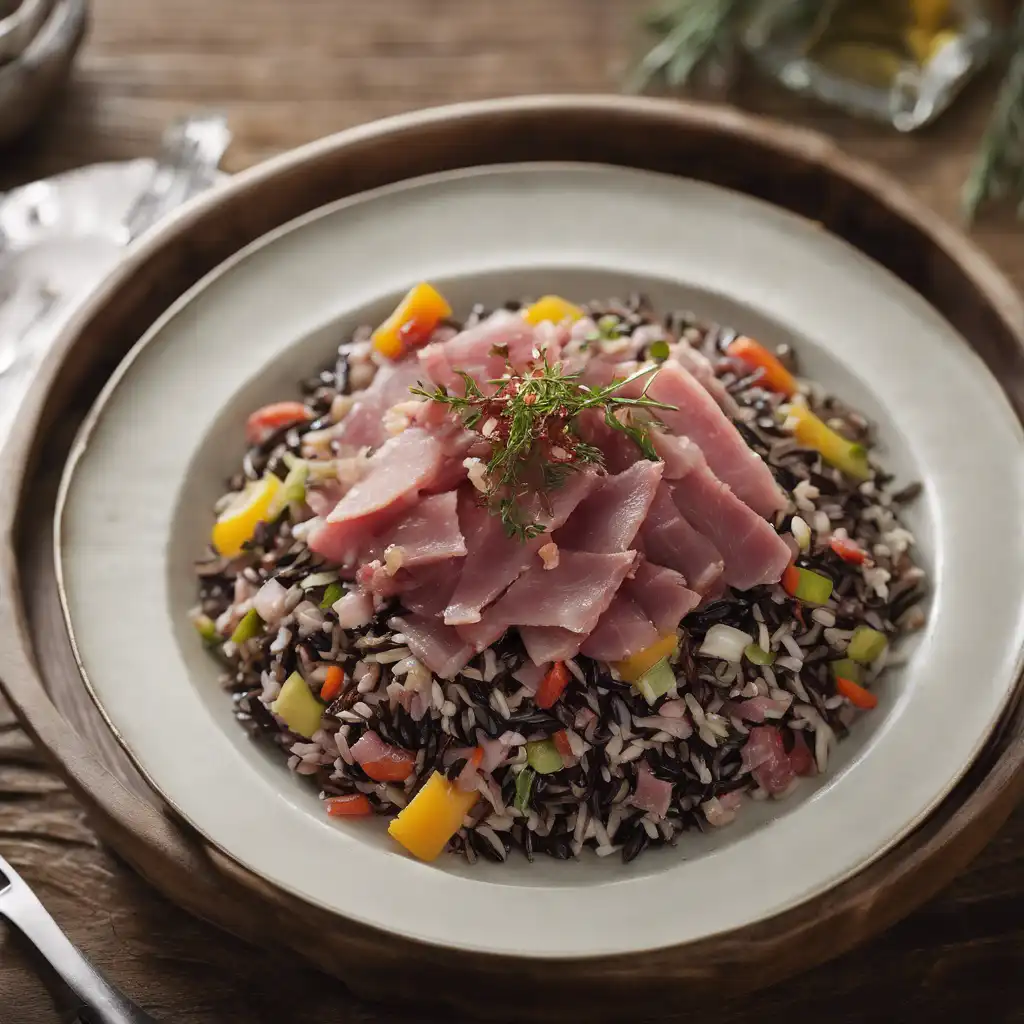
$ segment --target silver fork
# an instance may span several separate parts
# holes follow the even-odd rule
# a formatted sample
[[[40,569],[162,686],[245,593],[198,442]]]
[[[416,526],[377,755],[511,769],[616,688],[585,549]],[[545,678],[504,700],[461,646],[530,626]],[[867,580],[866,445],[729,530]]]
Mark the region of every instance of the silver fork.
[[[154,1019],[134,1004],[99,972],[66,937],[32,891],[4,858],[0,857],[0,916],[15,928],[49,964],[78,1005],[74,1007],[82,1024],[157,1024]]]

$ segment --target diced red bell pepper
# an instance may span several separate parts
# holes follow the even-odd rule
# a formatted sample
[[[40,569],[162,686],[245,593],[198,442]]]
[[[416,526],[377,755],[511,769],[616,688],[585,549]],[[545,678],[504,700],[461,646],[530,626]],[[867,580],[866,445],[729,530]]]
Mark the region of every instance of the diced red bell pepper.
[[[543,679],[535,695],[535,705],[542,709],[549,709],[559,700],[569,682],[570,674],[564,662],[559,661],[554,663]]]

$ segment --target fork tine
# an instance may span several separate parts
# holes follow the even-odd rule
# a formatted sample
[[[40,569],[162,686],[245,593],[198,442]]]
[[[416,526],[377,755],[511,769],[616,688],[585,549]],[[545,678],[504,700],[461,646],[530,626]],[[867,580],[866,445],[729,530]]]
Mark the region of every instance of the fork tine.
[[[6,887],[0,890],[0,917],[8,921],[42,955],[83,1008],[89,1010],[90,1020],[98,1024],[156,1024],[152,1019],[109,983],[66,937],[35,895],[5,858],[0,855],[0,873],[6,880]]]

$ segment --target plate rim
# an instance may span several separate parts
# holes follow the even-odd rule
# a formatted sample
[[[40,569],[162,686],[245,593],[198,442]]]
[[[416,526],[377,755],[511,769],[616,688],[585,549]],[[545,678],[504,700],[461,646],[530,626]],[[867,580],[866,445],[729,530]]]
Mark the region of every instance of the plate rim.
[[[797,201],[850,241],[850,214],[867,211],[876,225],[854,245],[892,257],[887,241],[897,231],[952,283],[957,302],[946,315],[969,326],[968,338],[976,341],[983,325],[994,340],[974,346],[990,366],[1019,371],[1024,359],[1024,302],[1012,281],[975,242],[932,210],[889,172],[849,155],[820,133],[772,119],[695,101],[563,94],[474,101],[400,114],[317,140],[241,173],[217,197],[199,198],[139,244],[64,330],[37,375],[0,463],[14,499],[0,505],[0,682],[22,721],[87,807],[94,824],[122,856],[175,903],[229,931],[263,945],[286,944],[369,999],[422,1003],[423,995],[463,1012],[486,1013],[491,985],[512,980],[500,958],[451,958],[375,929],[332,930],[333,918],[313,915],[323,941],[308,942],[308,922],[294,923],[302,906],[201,842],[166,815],[155,796],[135,791],[135,779],[120,779],[78,714],[52,695],[72,673],[59,645],[45,645],[38,631],[56,621],[51,572],[31,531],[35,507],[50,508],[44,457],[65,454],[64,439],[45,445],[41,436],[68,398],[72,373],[86,370],[93,388],[111,340],[126,352],[141,316],[149,323],[176,293],[217,262],[238,240],[310,208],[310,196],[329,196],[408,173],[409,153],[416,168],[463,166],[525,150],[542,160],[590,143],[597,129],[612,122],[622,135],[600,145],[620,166],[649,167],[677,153],[696,154],[710,142],[730,153],[751,152],[782,161],[787,179],[800,174],[830,191]],[[543,1016],[588,998],[593,1015],[664,1007],[652,988],[714,999],[725,976],[736,991],[752,991],[831,958],[887,928],[935,895],[980,852],[1024,795],[1024,717],[1019,696],[969,777],[910,838],[806,912],[795,911],[716,941],[676,947],[644,961],[611,957],[550,971],[540,962],[529,965],[530,986],[507,989],[510,1001]],[[894,271],[919,292],[945,299],[934,283],[903,268]],[[1002,388],[1023,420],[1024,397],[1017,372]],[[718,157],[700,168],[697,178],[720,182],[725,172]],[[437,986],[438,971],[461,985]],[[177,255],[185,245],[194,255],[188,266]],[[557,138],[545,130],[557,119]],[[651,138],[665,142],[652,154]]]
[[[92,699],[119,744],[154,791],[206,841],[271,886],[275,886],[312,907],[318,906],[312,898],[280,879],[267,877],[239,854],[231,853],[168,795],[147,770],[111,718],[88,675],[75,633],[64,578],[62,540],[66,507],[75,474],[104,412],[137,360],[170,324],[201,294],[246,261],[280,239],[351,208],[389,196],[462,179],[554,169],[566,171],[608,169],[638,176],[648,175],[678,182],[683,176],[584,161],[532,161],[468,167],[410,178],[349,196],[310,211],[264,234],[233,254],[184,292],[145,332],[107,380],[78,431],[62,473],[54,523],[54,554],[62,613],[80,675]],[[975,741],[968,759],[916,815],[904,823],[882,846],[817,889],[809,891],[766,916],[682,940],[650,946],[563,953],[556,950],[530,954],[508,949],[480,949],[400,931],[402,938],[448,950],[479,953],[513,959],[586,960],[687,947],[709,941],[758,924],[777,914],[787,913],[828,894],[884,856],[931,815],[970,770],[1020,690],[1024,663],[1024,645],[1017,645],[1012,682],[1001,694],[1000,702],[982,734]],[[979,371],[1005,399],[1018,435],[1017,442],[1024,445],[1021,417],[1000,382],[978,356],[976,348],[950,325],[949,330],[956,334],[959,348],[980,362]],[[876,264],[880,273],[890,277],[938,316],[934,308],[888,268]],[[855,257],[877,263],[839,235],[834,241],[851,251]],[[358,923],[394,934],[396,926],[356,917]],[[779,206],[740,192],[740,199],[779,212]],[[344,910],[319,906],[347,921],[352,918]],[[730,192],[720,186],[699,182],[702,186]],[[780,211],[788,216],[800,216],[788,210]]]

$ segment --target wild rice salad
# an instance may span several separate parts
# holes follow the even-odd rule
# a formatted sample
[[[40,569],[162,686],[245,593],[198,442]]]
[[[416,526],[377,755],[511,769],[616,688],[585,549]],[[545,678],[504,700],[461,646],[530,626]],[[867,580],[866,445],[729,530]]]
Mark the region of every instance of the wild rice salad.
[[[192,619],[222,664],[239,721],[318,787],[327,813],[335,817],[384,816],[396,841],[430,861],[443,850],[503,862],[516,848],[528,857],[578,858],[586,848],[630,862],[650,846],[674,845],[683,831],[728,826],[747,797],[783,799],[806,777],[826,772],[831,751],[860,713],[875,707],[877,678],[896,660],[892,641],[923,624],[924,573],[911,558],[914,539],[899,517],[920,487],[893,488],[891,478],[869,460],[873,429],[859,413],[797,374],[795,355],[678,311],[660,317],[641,296],[576,306],[556,296],[473,313],[461,324],[435,289],[419,284],[381,326],[361,328],[340,345],[336,363],[302,384],[303,399],[260,408],[247,422],[248,450],[216,509],[211,548],[197,566],[200,598]]]

